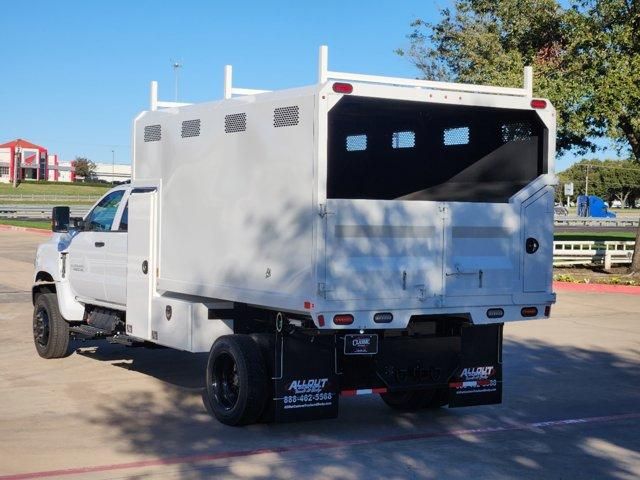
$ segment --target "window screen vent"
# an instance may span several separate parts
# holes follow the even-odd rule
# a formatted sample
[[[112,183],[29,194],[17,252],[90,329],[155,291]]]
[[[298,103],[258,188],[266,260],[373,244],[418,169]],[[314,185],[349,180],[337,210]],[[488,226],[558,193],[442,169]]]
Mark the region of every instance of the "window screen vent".
[[[237,114],[230,114],[225,116],[225,133],[230,133],[246,131],[246,113],[239,113]]]
[[[401,131],[399,132],[394,132],[392,135],[392,146],[394,149],[411,148],[415,147],[415,132],[411,131]]]
[[[193,137],[200,136],[200,129],[201,119],[196,119],[194,120],[188,120],[182,122],[182,129],[181,134],[182,138]]]
[[[534,135],[532,135],[532,128],[530,124],[525,122],[521,122],[517,123],[513,123],[502,125],[501,129],[502,139],[503,142],[506,143],[517,140],[524,140],[529,138]]]
[[[366,150],[367,146],[367,135],[363,134],[358,135],[351,135],[346,137],[346,151],[362,151]]]
[[[278,127],[293,126],[299,123],[299,106],[289,106],[285,107],[275,108],[274,113],[274,127]]]
[[[469,127],[459,127],[457,128],[453,128],[445,129],[443,135],[443,141],[445,146],[461,145],[465,145],[469,144]]]
[[[161,125],[149,125],[144,127],[144,142],[161,141]]]

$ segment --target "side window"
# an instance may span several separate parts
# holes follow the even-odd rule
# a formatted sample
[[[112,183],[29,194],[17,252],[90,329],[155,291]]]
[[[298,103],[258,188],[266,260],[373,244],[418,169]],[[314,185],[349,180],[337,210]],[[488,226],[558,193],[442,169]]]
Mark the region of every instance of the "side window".
[[[118,231],[125,231],[125,233],[128,229],[128,200],[126,204],[121,217],[119,226]]]
[[[100,201],[87,216],[85,220],[86,230],[91,231],[109,231],[111,228],[120,202],[124,194],[125,190],[119,190],[109,194]]]

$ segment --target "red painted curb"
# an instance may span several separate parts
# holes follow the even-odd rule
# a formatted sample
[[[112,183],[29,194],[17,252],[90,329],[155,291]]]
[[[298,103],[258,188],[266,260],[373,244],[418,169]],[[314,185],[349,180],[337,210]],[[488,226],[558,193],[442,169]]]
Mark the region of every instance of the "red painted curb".
[[[564,426],[636,419],[640,417],[640,412],[614,415],[555,420],[470,429],[457,430],[438,432],[426,432],[330,442],[312,443],[270,448],[221,452],[216,453],[178,457],[158,458],[127,463],[81,467],[57,470],[33,472],[0,476],[0,480],[21,480],[92,473],[179,464],[193,464],[240,457],[246,457],[268,453],[283,453],[314,450],[313,451],[405,441],[424,440],[432,438],[451,437],[473,434],[477,435],[539,429]]]
[[[49,236],[53,233],[51,231],[43,229],[28,227],[24,227],[9,225],[0,224],[0,230],[9,231],[17,231],[22,232],[35,233],[41,235]]]
[[[564,282],[553,281],[553,289],[559,291],[577,292],[586,293],[584,292],[599,293],[613,293],[633,295],[640,295],[640,286],[621,285],[599,284],[588,284]]]

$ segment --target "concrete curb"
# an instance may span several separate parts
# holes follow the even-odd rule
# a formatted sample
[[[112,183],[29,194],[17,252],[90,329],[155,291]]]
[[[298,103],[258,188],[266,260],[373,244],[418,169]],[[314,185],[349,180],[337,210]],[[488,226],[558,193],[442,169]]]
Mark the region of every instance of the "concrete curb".
[[[640,295],[640,286],[621,285],[599,284],[588,284],[564,282],[553,281],[553,289],[557,291],[562,291],[584,293],[588,292],[595,293],[615,293],[633,295]]]
[[[36,228],[7,225],[0,224],[0,231],[11,231],[26,232],[33,233],[45,236],[49,236],[53,233],[48,230]]]

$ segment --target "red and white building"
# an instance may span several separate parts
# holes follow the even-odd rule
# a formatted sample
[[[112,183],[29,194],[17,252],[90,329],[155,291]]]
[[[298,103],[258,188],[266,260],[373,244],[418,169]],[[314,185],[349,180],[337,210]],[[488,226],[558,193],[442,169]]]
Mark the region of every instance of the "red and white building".
[[[0,145],[0,182],[11,183],[17,176],[17,180],[41,180],[74,182],[75,178],[75,172],[72,165],[60,165],[57,155],[49,155],[46,148],[23,139],[17,139]]]

